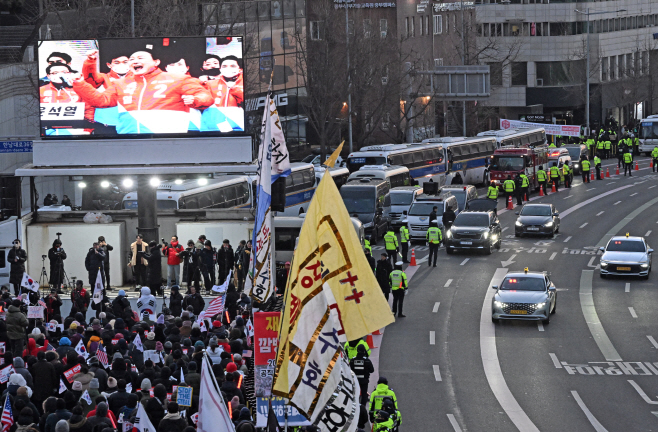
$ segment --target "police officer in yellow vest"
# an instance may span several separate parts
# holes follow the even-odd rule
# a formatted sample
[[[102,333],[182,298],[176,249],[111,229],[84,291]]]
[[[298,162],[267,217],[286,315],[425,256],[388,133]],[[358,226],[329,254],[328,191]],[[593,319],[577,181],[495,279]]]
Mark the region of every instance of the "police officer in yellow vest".
[[[546,172],[545,170],[544,172],[543,166],[539,166],[537,173],[537,180],[539,184],[539,186],[544,189],[543,190],[544,194],[547,194],[547,186],[548,176]]]
[[[488,187],[487,196],[488,199],[496,200],[497,201],[499,195],[499,191],[494,182],[492,181]]]
[[[360,345],[364,346],[367,356],[371,356],[371,351],[367,343],[362,339],[356,339],[358,340],[349,341],[344,344],[344,349],[347,355],[350,360],[356,356],[358,352],[357,347]]]
[[[654,147],[654,148],[651,153],[652,160],[653,164],[653,172],[655,172],[657,168],[658,162],[658,147]]]
[[[605,145],[605,141],[602,137],[598,142],[596,146],[596,151],[598,154],[602,154],[604,153]]]
[[[402,258],[403,263],[407,263],[409,262],[407,258],[409,242],[410,240],[408,228],[404,224],[400,229],[400,242]]]
[[[612,146],[611,142],[609,139],[604,142],[604,158],[607,160],[609,158],[611,150],[611,146]]]
[[[627,171],[630,177],[631,175],[632,177],[632,166],[633,158],[632,154],[629,149],[628,151],[624,153],[623,157],[624,165],[624,176],[626,176]]]
[[[550,168],[550,178],[553,183],[555,187],[556,193],[559,189],[559,186],[560,172],[556,162],[553,162],[552,166]]]
[[[565,162],[563,166],[563,176],[565,180],[565,188],[571,188],[572,178],[572,170],[570,167],[568,162]]]
[[[389,228],[388,232],[384,236],[386,252],[388,253],[388,257],[392,265],[396,260],[398,249],[398,241],[396,236],[393,230]]]
[[[581,169],[582,179],[583,183],[589,183],[590,179],[590,163],[589,158],[585,156],[581,158]]]
[[[372,250],[371,246],[370,241],[369,239],[365,239],[364,242],[364,251],[369,251],[372,256]]]
[[[506,180],[503,183],[503,190],[505,193],[505,200],[506,204],[508,202],[510,197],[512,197],[515,191],[516,187],[515,183],[512,179],[511,175],[508,175]]]
[[[438,255],[438,251],[440,244],[442,240],[442,235],[441,231],[438,227],[438,220],[434,220],[430,222],[430,227],[426,233],[426,237],[429,247],[429,252],[428,265],[431,266],[432,264],[432,257],[433,259],[433,266],[436,267],[436,263]]]
[[[395,265],[395,270],[390,274],[389,278],[393,295],[393,304],[392,309],[393,315],[397,315],[399,317],[405,317],[402,311],[405,293],[408,287],[406,274],[402,270],[402,262],[398,261]]]
[[[384,376],[380,376],[376,387],[373,391],[370,396],[369,417],[371,422],[373,422],[377,413],[382,410],[384,398],[388,397],[392,399],[396,409],[398,408],[397,404],[397,400],[395,392],[388,386],[388,379]]]
[[[530,184],[529,179],[526,175],[525,173],[521,173],[520,176],[522,180],[522,196],[527,198],[529,200],[530,196],[530,192],[529,188]]]
[[[601,175],[601,160],[598,153],[597,154],[594,158],[594,164],[596,171],[596,176],[597,180],[602,180]]]

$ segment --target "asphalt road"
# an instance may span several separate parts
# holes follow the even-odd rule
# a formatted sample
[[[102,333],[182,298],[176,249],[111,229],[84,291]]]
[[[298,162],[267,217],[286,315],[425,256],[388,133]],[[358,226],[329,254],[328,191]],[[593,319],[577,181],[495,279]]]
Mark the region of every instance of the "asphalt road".
[[[658,244],[658,182],[658,175],[651,172],[648,159],[640,158],[640,171],[633,171],[633,178],[614,176],[613,159],[602,162],[611,168],[612,178],[583,185],[578,177],[571,188],[540,198],[533,194],[533,202],[553,202],[562,215],[560,233],[553,238],[514,238],[515,213],[504,210],[501,198],[499,216],[504,230],[502,248],[491,255],[463,252],[448,256],[442,247],[437,268],[427,267],[425,245],[415,244],[418,269],[406,269],[412,276],[404,307],[405,317],[385,329],[379,353],[379,373],[387,377],[397,396],[405,431],[658,431],[658,393],[655,387],[658,375],[658,274],[653,272],[648,281],[632,278],[600,279],[598,269],[598,247],[616,233],[645,236],[652,247]],[[525,268],[549,272],[558,289],[557,311],[548,325],[516,321],[494,325],[491,321],[491,285],[501,281],[506,272]],[[372,251],[377,258],[381,244]]]

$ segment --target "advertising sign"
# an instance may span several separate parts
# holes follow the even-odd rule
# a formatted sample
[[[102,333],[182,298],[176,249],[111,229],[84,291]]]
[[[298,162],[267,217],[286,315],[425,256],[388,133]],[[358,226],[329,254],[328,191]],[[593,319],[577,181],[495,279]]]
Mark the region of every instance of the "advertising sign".
[[[539,127],[544,128],[547,135],[556,135],[577,137],[580,136],[580,126],[575,125],[543,124],[504,119],[500,119],[500,125],[501,129],[506,129],[524,127]]]
[[[244,133],[243,41],[242,37],[163,37],[158,38],[46,41],[39,41],[38,53],[40,112],[40,132],[42,137],[93,137],[104,138],[120,136],[131,138],[138,136],[216,136]]]

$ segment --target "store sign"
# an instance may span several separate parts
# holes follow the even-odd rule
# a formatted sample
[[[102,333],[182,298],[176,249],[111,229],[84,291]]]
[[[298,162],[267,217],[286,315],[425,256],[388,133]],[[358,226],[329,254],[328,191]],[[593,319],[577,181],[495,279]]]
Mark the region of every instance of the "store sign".
[[[267,95],[256,98],[248,99],[245,102],[245,108],[247,112],[256,111],[265,106],[266,96]],[[277,107],[286,106],[288,105],[288,97],[287,93],[274,94],[273,97]]]
[[[474,2],[455,2],[453,3],[435,3],[433,6],[435,12],[456,11],[460,11],[463,4],[464,9],[474,9]]]
[[[580,136],[581,126],[573,125],[559,125],[536,123],[519,121],[504,119],[500,119],[500,128],[505,129],[525,127],[528,128],[537,127],[544,128],[547,135],[571,136],[576,137]]]
[[[396,2],[366,2],[359,0],[334,0],[334,5],[335,9],[342,9],[346,7],[354,9],[391,8],[396,8]]]

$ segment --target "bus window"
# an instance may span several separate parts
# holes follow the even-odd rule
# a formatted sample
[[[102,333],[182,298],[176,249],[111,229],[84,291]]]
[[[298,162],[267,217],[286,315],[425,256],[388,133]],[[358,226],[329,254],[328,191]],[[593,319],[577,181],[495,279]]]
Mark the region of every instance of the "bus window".
[[[530,144],[530,139],[528,135],[521,137],[521,141],[523,145],[527,145]]]
[[[403,159],[403,164],[401,165],[408,166],[412,166],[413,162],[413,154],[411,153],[405,153],[402,155]]]
[[[418,151],[413,153],[413,158],[414,166],[422,166],[423,164],[424,156],[423,158],[423,153],[422,151]]]
[[[285,186],[286,194],[290,193],[294,191],[293,180],[294,173],[291,173],[290,175],[285,178]]]
[[[196,195],[198,202],[199,209],[200,208],[212,208],[213,206],[213,200],[210,192],[204,192],[197,195]]]
[[[226,188],[225,187],[226,197],[226,207],[228,208],[232,207],[236,205],[236,189],[239,185],[232,185]]]
[[[308,170],[303,172],[303,177],[304,181],[303,185],[303,189],[307,189],[313,187],[313,186],[315,182],[315,178],[314,171],[312,170]]]
[[[275,228],[275,239],[276,249],[282,251],[294,251],[295,243],[296,239],[299,235],[301,230],[300,228]]]
[[[184,197],[184,204],[186,209],[198,209],[199,207],[198,202],[196,197]]]
[[[212,206],[215,208],[224,208],[226,203],[225,188],[221,188],[212,191],[212,200],[214,205]]]
[[[298,191],[303,189],[304,181],[304,177],[302,172],[293,172],[291,176],[288,176],[293,178],[293,186],[292,190],[294,191]]]
[[[249,202],[249,188],[248,183],[242,183],[238,184],[236,188],[236,205],[239,205],[244,204]]]
[[[342,174],[334,176],[333,175],[333,179],[338,189],[340,189],[346,182],[349,175],[348,173],[344,173],[346,174]]]
[[[391,165],[404,165],[403,155],[392,155],[388,157],[389,163]]]

